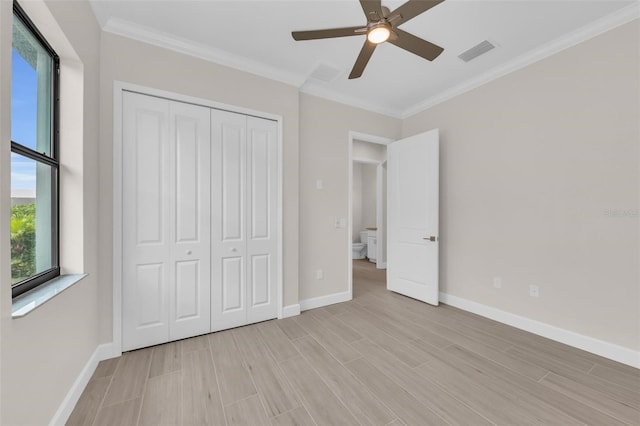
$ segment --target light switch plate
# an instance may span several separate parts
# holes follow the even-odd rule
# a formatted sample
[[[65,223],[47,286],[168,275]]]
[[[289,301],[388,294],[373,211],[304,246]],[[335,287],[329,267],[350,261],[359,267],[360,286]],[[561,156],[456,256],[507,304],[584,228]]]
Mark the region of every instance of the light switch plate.
[[[323,190],[324,186],[323,184],[323,180],[321,179],[317,179],[316,182],[316,189],[319,190]]]

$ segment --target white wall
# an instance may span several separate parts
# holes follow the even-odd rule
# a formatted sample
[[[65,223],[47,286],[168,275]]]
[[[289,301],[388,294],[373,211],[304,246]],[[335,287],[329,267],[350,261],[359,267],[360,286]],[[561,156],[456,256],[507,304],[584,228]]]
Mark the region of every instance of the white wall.
[[[633,349],[640,349],[639,204],[639,140],[639,25],[636,21],[402,121],[301,93],[294,87],[99,31],[87,3],[71,1],[32,2],[28,8],[39,13],[48,30],[63,35],[59,41],[68,51],[65,62],[71,72],[81,74],[82,105],[62,131],[81,146],[66,154],[75,201],[66,196],[66,231],[78,229],[79,243],[65,245],[66,268],[88,272],[89,277],[21,320],[10,319],[10,289],[0,288],[0,345],[2,384],[0,424],[44,424],[49,421],[99,342],[110,342],[112,334],[112,203],[113,81],[120,80],[284,116],[285,172],[285,304],[347,291],[350,234],[334,227],[335,219],[348,217],[348,143],[350,131],[396,139],[436,127],[441,128],[441,264],[443,291]],[[11,2],[0,0],[0,139],[9,141],[10,74]],[[8,144],[0,144],[0,280],[9,282],[10,153]],[[540,299],[531,299],[527,294],[528,284],[540,284]],[[503,277],[503,288],[497,292],[490,286],[493,275]],[[315,269],[324,269],[325,280],[315,280]],[[314,189],[317,178],[324,179],[324,190]]]
[[[386,145],[362,141],[358,140],[354,140],[352,146],[352,157],[355,159],[364,159],[376,161],[381,162],[385,161],[387,157],[387,150]]]
[[[360,242],[360,232],[368,227],[376,227],[376,195],[377,186],[376,165],[354,161],[353,164],[353,179],[352,184],[353,188],[352,197],[352,242]]]
[[[352,195],[351,199],[352,201],[352,242],[361,242],[359,233],[364,227],[362,213],[362,207],[363,167],[363,163],[353,162]]]
[[[363,227],[360,230],[371,227],[376,227],[377,219],[376,211],[377,205],[376,206],[377,176],[377,165],[364,163],[362,169],[362,190],[361,194],[362,200],[362,214],[361,219]]]
[[[97,167],[98,124],[99,28],[87,2],[36,1],[20,2],[27,13],[61,57],[61,106],[60,129],[61,193],[61,268],[67,272],[87,272],[89,276],[23,318],[11,319],[11,312],[10,265],[8,219],[10,215],[10,158],[8,141],[10,137],[10,77],[12,2],[0,0],[0,85],[2,93],[0,100],[0,156],[0,281],[5,284],[0,289],[1,336],[0,343],[2,393],[0,399],[0,423],[4,425],[41,425],[49,422],[98,345],[98,313],[97,232],[98,214]]]
[[[634,350],[640,349],[640,228],[638,212],[640,192],[639,178],[640,158],[640,23],[636,20],[409,118],[403,122],[403,137],[439,127],[441,136],[441,187],[440,191],[441,285],[444,292]],[[540,298],[531,298],[528,294],[531,284],[540,286]],[[502,277],[502,290],[492,288],[492,278]]]

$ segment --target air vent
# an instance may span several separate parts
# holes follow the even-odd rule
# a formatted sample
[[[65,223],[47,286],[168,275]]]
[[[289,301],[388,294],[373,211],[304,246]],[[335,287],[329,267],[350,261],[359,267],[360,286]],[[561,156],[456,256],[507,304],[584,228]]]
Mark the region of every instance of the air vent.
[[[482,55],[495,48],[496,46],[489,41],[485,40],[473,47],[464,52],[458,56],[462,61],[468,62]]]
[[[340,75],[341,71],[331,66],[324,64],[319,64],[313,72],[308,76],[311,78],[320,81],[328,83],[333,81]]]

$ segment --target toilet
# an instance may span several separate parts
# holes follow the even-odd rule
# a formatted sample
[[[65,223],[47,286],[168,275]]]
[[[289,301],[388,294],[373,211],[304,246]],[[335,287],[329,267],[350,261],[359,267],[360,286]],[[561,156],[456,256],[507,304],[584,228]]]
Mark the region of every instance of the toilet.
[[[352,243],[352,259],[365,259],[367,252],[367,247],[368,231],[364,230],[360,232],[360,243]]]

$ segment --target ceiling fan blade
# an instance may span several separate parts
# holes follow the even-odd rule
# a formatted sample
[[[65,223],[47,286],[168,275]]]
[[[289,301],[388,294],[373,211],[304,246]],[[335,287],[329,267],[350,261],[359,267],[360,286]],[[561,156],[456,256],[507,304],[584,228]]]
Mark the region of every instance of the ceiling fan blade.
[[[382,11],[381,0],[360,0],[360,3],[368,21],[373,22],[378,21],[384,17]]]
[[[410,0],[390,13],[389,20],[393,22],[394,27],[398,26],[417,16],[444,1],[445,0]],[[399,16],[399,18],[395,17]]]
[[[437,57],[443,52],[443,48],[397,28],[392,31],[398,36],[389,38],[388,42],[430,61],[434,60]]]
[[[358,27],[345,27],[343,28],[326,29],[320,30],[298,31],[294,31],[291,33],[293,38],[298,41],[342,37],[361,35],[366,35],[366,28]]]
[[[377,45],[366,40],[357,58],[353,68],[349,76],[349,79],[359,78],[362,74],[374,51]]]

